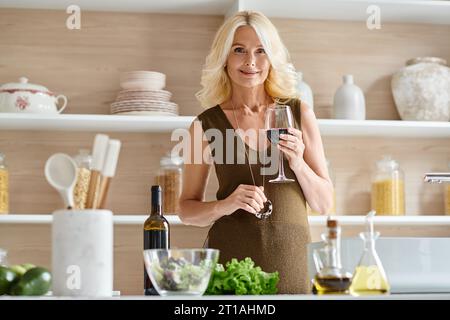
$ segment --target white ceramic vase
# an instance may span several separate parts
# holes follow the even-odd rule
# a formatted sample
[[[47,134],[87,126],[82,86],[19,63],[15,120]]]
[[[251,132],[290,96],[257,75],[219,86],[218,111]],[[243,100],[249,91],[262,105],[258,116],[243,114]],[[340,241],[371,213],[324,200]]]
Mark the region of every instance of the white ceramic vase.
[[[364,95],[362,91],[359,87],[354,84],[353,77],[352,75],[343,75],[343,84],[339,87],[334,96],[334,118],[337,119],[360,120],[366,120],[366,115],[365,100]]]
[[[395,103],[401,119],[415,121],[450,121],[450,68],[447,67],[447,62],[443,59],[432,57],[419,57],[407,61],[405,67],[393,75],[391,82],[392,91]]]
[[[312,109],[314,108],[313,93],[310,86],[305,82],[303,80],[303,73],[301,72],[297,72],[298,78],[298,80],[297,89],[300,95],[300,99],[308,104],[311,108]]]
[[[108,297],[112,296],[113,284],[113,213],[108,210],[58,210],[53,213],[52,236],[52,268],[53,282],[52,287],[53,295],[58,296]]]

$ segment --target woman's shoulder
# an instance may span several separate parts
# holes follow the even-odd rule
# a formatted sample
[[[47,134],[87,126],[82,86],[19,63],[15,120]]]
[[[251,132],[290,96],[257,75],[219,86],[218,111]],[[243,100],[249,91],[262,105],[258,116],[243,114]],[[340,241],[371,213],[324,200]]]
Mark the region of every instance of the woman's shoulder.
[[[218,104],[216,105],[208,108],[202,112],[197,116],[197,119],[201,121],[211,119],[209,118],[215,117],[217,116],[219,111],[220,105]]]

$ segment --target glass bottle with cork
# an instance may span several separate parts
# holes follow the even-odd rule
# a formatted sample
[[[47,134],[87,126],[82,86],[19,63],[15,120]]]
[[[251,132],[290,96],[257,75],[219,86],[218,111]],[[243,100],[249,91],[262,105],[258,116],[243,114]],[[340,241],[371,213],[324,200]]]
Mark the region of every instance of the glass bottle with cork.
[[[405,214],[405,199],[404,172],[399,168],[399,163],[389,156],[384,156],[382,159],[376,162],[376,170],[372,178],[371,199],[371,209],[377,212],[378,215],[394,215],[396,216]]]
[[[4,154],[0,152],[0,214],[8,214],[9,212],[9,176],[8,169],[6,163]]]
[[[319,294],[346,294],[351,283],[351,274],[347,272],[342,268],[341,259],[341,249],[340,245],[341,229],[336,220],[328,218],[327,223],[327,233],[322,234],[322,238],[325,244],[324,248],[313,250],[313,257],[317,272],[314,279],[314,290]]]
[[[170,249],[170,227],[168,222],[163,215],[163,194],[161,186],[157,185],[151,186],[151,212],[144,224],[144,250],[151,249]],[[144,294],[147,295],[159,295],[158,294],[149,277],[144,266]]]

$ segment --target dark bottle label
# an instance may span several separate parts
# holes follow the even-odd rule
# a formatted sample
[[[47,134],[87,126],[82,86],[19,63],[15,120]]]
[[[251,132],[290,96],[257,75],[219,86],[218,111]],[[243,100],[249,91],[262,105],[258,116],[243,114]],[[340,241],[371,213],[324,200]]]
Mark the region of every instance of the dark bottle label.
[[[167,230],[144,230],[144,249],[169,249],[169,237],[168,239],[169,234]],[[147,295],[158,295],[158,294],[151,281],[144,266],[144,294]]]

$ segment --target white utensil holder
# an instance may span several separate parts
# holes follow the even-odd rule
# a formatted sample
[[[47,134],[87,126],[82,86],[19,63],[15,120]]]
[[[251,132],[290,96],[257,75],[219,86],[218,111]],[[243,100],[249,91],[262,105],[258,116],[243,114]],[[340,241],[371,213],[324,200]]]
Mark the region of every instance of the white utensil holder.
[[[53,295],[59,296],[111,297],[113,288],[113,213],[108,210],[58,210],[53,213],[52,236],[52,255]]]

